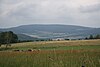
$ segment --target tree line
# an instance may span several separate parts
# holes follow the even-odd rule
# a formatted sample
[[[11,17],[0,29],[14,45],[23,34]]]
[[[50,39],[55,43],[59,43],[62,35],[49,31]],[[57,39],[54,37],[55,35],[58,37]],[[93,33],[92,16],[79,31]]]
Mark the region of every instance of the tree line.
[[[96,35],[89,35],[91,36],[84,38],[87,39],[100,39],[100,35],[98,34]]]
[[[0,47],[2,43],[3,44],[6,46],[6,49],[8,45],[9,46],[12,44],[10,43],[14,43],[18,42],[18,36],[14,33],[12,31],[9,31],[5,32],[1,32],[0,35]]]
[[[16,43],[20,42],[18,43],[23,42],[32,42],[34,40],[22,41],[18,40],[18,38],[17,34],[16,34],[11,31],[7,31],[5,32],[1,32],[0,35],[0,47],[2,44],[6,46],[7,49],[7,46],[11,46],[11,43]],[[84,38],[87,39],[100,39],[100,35],[98,34],[96,35],[89,35],[91,36]],[[52,41],[52,39],[45,39],[47,40],[41,39],[40,40],[38,39],[34,41]],[[67,40],[69,40],[68,38]],[[66,39],[65,38],[65,40],[66,40]]]

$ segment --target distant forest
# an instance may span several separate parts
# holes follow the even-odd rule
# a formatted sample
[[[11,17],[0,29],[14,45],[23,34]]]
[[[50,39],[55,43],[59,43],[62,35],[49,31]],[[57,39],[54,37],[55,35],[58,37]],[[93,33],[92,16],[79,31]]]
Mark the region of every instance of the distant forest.
[[[16,34],[11,31],[7,31],[5,32],[1,32],[0,35],[0,47],[2,44],[6,44],[5,45],[7,49],[7,46],[12,46],[9,44],[14,43],[27,42],[33,42],[34,40],[28,40],[22,41],[18,40],[18,38],[17,34]],[[100,39],[100,35],[98,34],[96,35],[90,35],[90,36],[85,38],[84,40],[96,39]],[[36,40],[34,41],[53,41],[53,39],[38,39]],[[69,39],[63,39],[66,40],[71,40]],[[61,41],[59,39],[56,41]],[[80,40],[80,39],[79,38],[79,40]]]

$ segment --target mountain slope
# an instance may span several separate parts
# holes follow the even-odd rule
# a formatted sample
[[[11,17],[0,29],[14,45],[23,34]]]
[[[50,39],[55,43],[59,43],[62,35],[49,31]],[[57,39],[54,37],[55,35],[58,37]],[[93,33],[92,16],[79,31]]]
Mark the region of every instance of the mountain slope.
[[[68,25],[40,25],[36,24],[38,25],[34,24],[36,25],[24,25],[16,27],[4,29],[0,29],[0,31],[12,31],[18,34],[28,34],[27,37],[29,34],[30,38],[32,35],[32,37],[43,38],[72,38],[70,37],[77,38],[85,38],[85,37],[90,35],[91,34],[95,35],[96,34],[100,34],[100,28],[96,28],[84,27],[80,26]]]
[[[11,30],[17,33],[32,33],[38,31],[43,31],[50,32],[61,33],[70,32],[74,32],[80,30],[86,30],[91,28],[87,27],[77,26],[71,25],[21,25],[23,26],[16,27],[5,29],[2,30]]]
[[[32,40],[36,40],[38,38],[33,37],[23,34],[17,34],[19,40],[22,41]]]

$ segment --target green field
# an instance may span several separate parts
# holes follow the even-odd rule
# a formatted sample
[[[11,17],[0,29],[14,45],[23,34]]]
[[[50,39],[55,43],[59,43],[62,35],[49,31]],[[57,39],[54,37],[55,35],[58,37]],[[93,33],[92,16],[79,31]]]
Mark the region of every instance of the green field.
[[[20,43],[12,44],[12,46],[7,49],[5,49],[5,46],[1,46],[0,49],[0,67],[82,67],[82,65],[86,67],[100,67],[100,40],[78,40],[74,41],[52,41],[38,42],[34,42]],[[34,51],[27,51],[28,49],[32,49]],[[13,50],[21,50],[19,51],[15,51]]]

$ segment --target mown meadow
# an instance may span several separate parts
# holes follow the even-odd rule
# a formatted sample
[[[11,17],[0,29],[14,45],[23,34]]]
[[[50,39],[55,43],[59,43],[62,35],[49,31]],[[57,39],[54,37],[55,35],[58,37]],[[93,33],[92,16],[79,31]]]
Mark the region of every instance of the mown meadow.
[[[100,40],[77,40],[75,41],[52,41],[38,42],[34,42],[20,43],[12,44],[12,45],[10,48],[9,46],[7,50],[3,50],[5,49],[5,46],[1,46],[0,49],[1,50],[0,53],[0,67],[83,67],[81,66],[88,67],[100,67]],[[34,51],[27,51],[28,49],[32,49]],[[15,49],[19,50],[21,51],[14,51]]]

